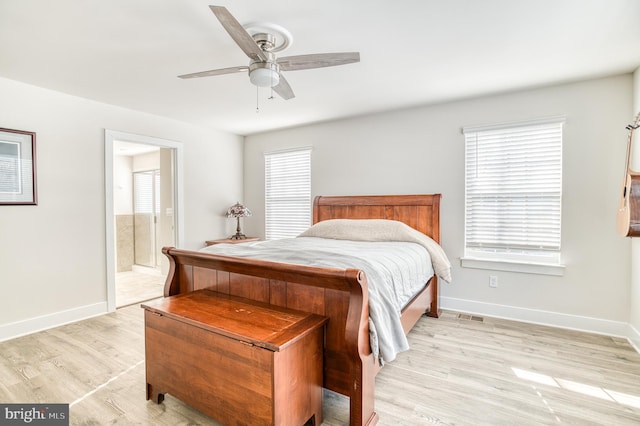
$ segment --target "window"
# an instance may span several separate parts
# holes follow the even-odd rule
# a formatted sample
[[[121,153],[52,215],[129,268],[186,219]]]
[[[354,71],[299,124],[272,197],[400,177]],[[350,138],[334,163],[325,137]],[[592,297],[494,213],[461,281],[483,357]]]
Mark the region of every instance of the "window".
[[[293,150],[265,153],[265,236],[267,240],[294,237],[300,234],[311,225],[311,148]]]
[[[463,131],[465,138],[465,258],[482,259],[506,262],[560,264],[562,169],[562,130],[564,118],[557,118],[495,126],[465,127]]]
[[[157,215],[160,211],[160,170],[151,170],[153,171],[139,172],[133,172],[134,182],[134,188],[133,192],[134,198],[134,213]]]

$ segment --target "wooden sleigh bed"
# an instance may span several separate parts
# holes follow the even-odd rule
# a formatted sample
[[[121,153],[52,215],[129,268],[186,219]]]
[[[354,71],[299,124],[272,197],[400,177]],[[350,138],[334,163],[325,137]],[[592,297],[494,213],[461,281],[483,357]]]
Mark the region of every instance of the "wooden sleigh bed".
[[[368,308],[368,287],[365,273],[356,269],[329,269],[226,256],[173,248],[164,248],[163,253],[169,258],[170,268],[164,291],[165,297],[206,289],[216,292],[250,299],[276,306],[318,314],[329,319],[325,330],[323,387],[347,396],[350,400],[350,425],[374,425],[379,420],[374,407],[374,391],[375,377],[380,368],[372,353],[369,341]],[[440,243],[439,208],[440,194],[421,195],[316,197],[313,206],[313,223],[331,219],[390,219],[403,222]],[[402,327],[406,334],[426,311],[429,316],[438,317],[438,281],[435,274],[402,311]]]

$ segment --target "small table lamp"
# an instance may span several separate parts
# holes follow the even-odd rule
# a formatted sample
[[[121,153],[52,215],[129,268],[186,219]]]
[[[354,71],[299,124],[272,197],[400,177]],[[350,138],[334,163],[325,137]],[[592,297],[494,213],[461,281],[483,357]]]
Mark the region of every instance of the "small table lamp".
[[[248,217],[252,215],[251,211],[243,205],[238,202],[231,206],[228,210],[226,214],[226,218],[232,217],[237,219],[237,225],[236,234],[230,237],[230,239],[244,239],[247,237],[241,232],[240,221],[240,217]]]

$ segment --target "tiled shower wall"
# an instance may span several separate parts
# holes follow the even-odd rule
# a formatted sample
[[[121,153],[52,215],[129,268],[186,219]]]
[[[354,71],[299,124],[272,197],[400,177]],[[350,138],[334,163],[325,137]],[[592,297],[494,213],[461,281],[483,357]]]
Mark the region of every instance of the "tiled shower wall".
[[[116,238],[117,268],[117,272],[131,271],[134,263],[134,214],[128,215],[116,215]]]

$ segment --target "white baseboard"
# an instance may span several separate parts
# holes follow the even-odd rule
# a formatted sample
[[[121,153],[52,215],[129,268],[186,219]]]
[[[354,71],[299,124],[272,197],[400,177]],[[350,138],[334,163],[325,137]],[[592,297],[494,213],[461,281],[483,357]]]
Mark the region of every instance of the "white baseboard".
[[[453,298],[441,297],[440,304],[441,309],[519,321],[524,322],[588,332],[626,338],[634,345],[637,352],[640,347],[640,335],[635,329],[635,344],[632,331],[633,327],[628,323],[552,312],[502,305]]]
[[[0,342],[29,334],[59,326],[97,316],[108,312],[106,302],[101,302],[64,311],[57,312],[50,314],[8,324],[0,325]]]

